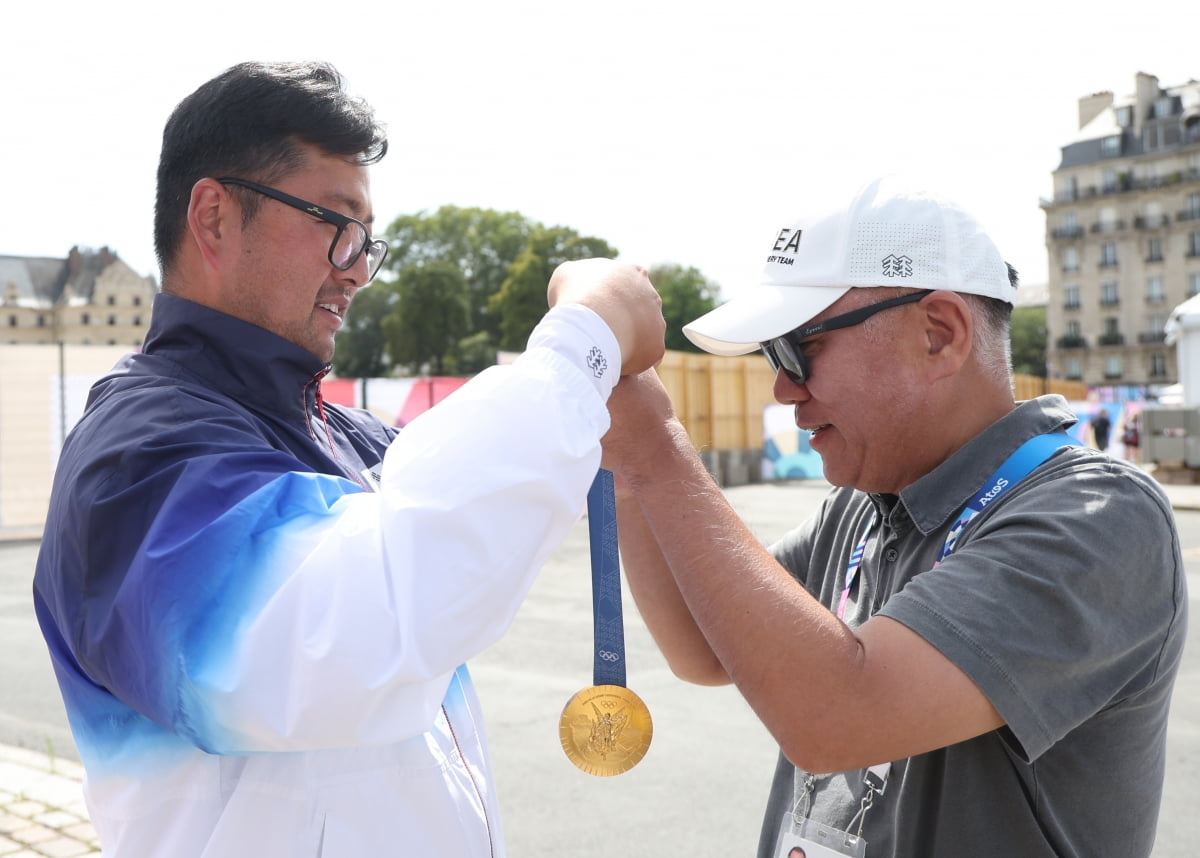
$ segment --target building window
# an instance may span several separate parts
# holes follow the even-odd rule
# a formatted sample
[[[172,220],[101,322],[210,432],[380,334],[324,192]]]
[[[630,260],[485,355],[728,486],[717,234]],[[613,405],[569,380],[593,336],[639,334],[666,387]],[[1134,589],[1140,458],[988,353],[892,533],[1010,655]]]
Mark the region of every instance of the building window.
[[[1083,229],[1079,226],[1077,213],[1073,212],[1067,212],[1062,215],[1060,226],[1057,230],[1053,231],[1053,237],[1063,239],[1072,239],[1081,237],[1083,233]]]
[[[1066,377],[1071,380],[1078,380],[1082,379],[1082,362],[1080,358],[1072,357],[1067,362]]]
[[[1119,330],[1119,319],[1115,317],[1108,317],[1103,320],[1103,331],[1098,338],[1098,344],[1102,346],[1119,346],[1124,344],[1124,337]]]
[[[1200,293],[1200,272],[1193,272],[1189,274],[1187,297],[1191,297]]]
[[[1101,256],[1100,267],[1113,267],[1117,265],[1117,257],[1116,244],[1111,241],[1104,241],[1101,246]]]
[[[1104,138],[1101,142],[1101,157],[1113,157],[1121,154],[1121,138],[1118,134]]]
[[[1151,354],[1149,360],[1150,367],[1149,372],[1150,377],[1155,378],[1165,378],[1167,374],[1166,367],[1167,363],[1165,354],[1155,352]]]
[[[138,327],[142,325],[140,316],[133,316],[132,325]]]
[[[1200,219],[1200,193],[1189,193],[1185,199],[1185,208],[1181,215],[1183,220],[1191,220]]]
[[[1106,379],[1117,379],[1122,377],[1123,373],[1123,363],[1120,355],[1110,355],[1105,358],[1104,369],[1104,375]]]
[[[1107,168],[1102,171],[1102,193],[1111,193],[1118,190],[1118,175],[1115,169]],[[1102,150],[1102,158],[1105,154]]]
[[[1078,250],[1074,247],[1067,247],[1062,249],[1062,270],[1065,272],[1075,272],[1079,270],[1079,257]]]
[[[113,306],[116,304],[116,300],[115,295],[109,294],[107,298],[106,302],[108,306]]]
[[[1150,304],[1160,304],[1165,301],[1165,297],[1163,285],[1163,278],[1160,276],[1151,276],[1147,281],[1146,301]]]
[[[90,324],[90,315],[85,312],[80,315],[80,325],[86,326]]]
[[[117,319],[116,315],[108,315],[108,326],[117,326]],[[109,344],[115,344],[114,342]]]
[[[1078,309],[1080,306],[1080,287],[1077,285],[1070,285],[1065,288],[1064,309]]]
[[[1146,262],[1160,262],[1163,260],[1162,239],[1158,237],[1154,237],[1147,240],[1147,247]]]
[[[1079,198],[1078,187],[1078,181],[1077,177],[1071,176],[1066,179],[1064,183],[1062,194],[1065,201],[1074,201]]]
[[[1081,323],[1077,320],[1071,320],[1067,322],[1066,329],[1066,336],[1073,338],[1077,338],[1081,336]]]
[[[43,315],[37,315],[37,327],[45,327],[45,319]]]
[[[1187,255],[1189,257],[1196,257],[1200,256],[1200,232],[1194,231],[1189,233],[1189,239]]]
[[[1117,281],[1107,281],[1101,284],[1101,293],[1100,302],[1101,306],[1109,307],[1119,305],[1120,301],[1119,294],[1119,287]]]
[[[141,305],[141,296],[135,295],[132,300],[133,306],[137,307]]]
[[[9,315],[8,321],[9,327],[18,327],[18,317],[14,315]]]

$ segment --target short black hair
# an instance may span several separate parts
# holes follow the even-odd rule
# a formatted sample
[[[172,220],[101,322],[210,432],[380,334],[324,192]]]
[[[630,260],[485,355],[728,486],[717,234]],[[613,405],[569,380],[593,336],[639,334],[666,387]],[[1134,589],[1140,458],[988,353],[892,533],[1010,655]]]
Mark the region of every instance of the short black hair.
[[[174,261],[184,230],[192,187],[200,178],[232,176],[273,183],[303,165],[302,145],[311,145],[329,154],[355,158],[363,166],[378,162],[388,151],[384,127],[375,120],[373,109],[363,100],[349,95],[339,72],[327,62],[243,63],[232,67],[206,83],[178,104],[165,125],[158,171],[154,229],[155,252],[164,276]],[[256,211],[256,201],[249,200],[247,219]]]

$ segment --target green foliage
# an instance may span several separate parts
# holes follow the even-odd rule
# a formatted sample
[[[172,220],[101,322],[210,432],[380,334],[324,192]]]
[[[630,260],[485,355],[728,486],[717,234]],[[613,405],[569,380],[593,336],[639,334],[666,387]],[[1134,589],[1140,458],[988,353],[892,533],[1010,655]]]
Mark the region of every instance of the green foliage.
[[[1013,309],[1011,329],[1011,345],[1013,369],[1014,373],[1043,377],[1047,376],[1047,344],[1046,311],[1045,307],[1019,307]]]
[[[357,293],[351,303],[342,328],[336,337],[336,349],[333,361],[334,372],[342,378],[366,378],[387,376],[390,372],[390,361],[385,337],[379,322],[391,312],[398,299],[395,284],[377,281]]]
[[[553,271],[563,261],[593,257],[616,258],[617,250],[600,238],[584,236],[567,227],[546,227],[515,212],[444,206],[433,212],[398,216],[384,232],[390,248],[381,279],[355,296],[339,339],[333,367],[343,377],[385,376],[394,371],[471,374],[494,364],[498,349],[522,351],[533,328],[546,312],[546,287]],[[680,332],[682,326],[716,305],[718,289],[695,269],[672,264],[655,267],[650,276],[663,297],[669,348],[696,351]]]
[[[508,276],[497,293],[489,302],[489,310],[498,319],[501,348],[518,351],[524,348],[529,335],[547,309],[546,290],[550,277],[557,266],[565,261],[595,257],[616,257],[618,251],[601,239],[581,236],[572,229],[561,227],[537,229],[530,237],[527,245],[510,267]]]
[[[427,365],[432,375],[442,375],[449,355],[468,332],[470,315],[466,281],[460,269],[451,262],[434,259],[403,269],[396,284],[397,303],[381,323],[389,354],[395,364],[408,367],[412,372],[421,372]]]
[[[650,278],[662,298],[664,317],[667,323],[666,336],[666,349],[696,352],[703,351],[689,341],[682,331],[682,327],[717,306],[719,294],[719,286],[705,278],[696,267],[685,267],[675,264],[666,264],[652,267],[649,272]]]
[[[443,206],[432,214],[401,215],[393,221],[385,234],[390,247],[385,266],[398,274],[406,268],[435,260],[451,263],[460,270],[467,286],[471,332],[485,331],[494,338],[498,332],[497,322],[488,312],[488,301],[500,288],[508,274],[508,269],[528,243],[529,237],[540,226],[516,212],[500,212],[488,209]]]

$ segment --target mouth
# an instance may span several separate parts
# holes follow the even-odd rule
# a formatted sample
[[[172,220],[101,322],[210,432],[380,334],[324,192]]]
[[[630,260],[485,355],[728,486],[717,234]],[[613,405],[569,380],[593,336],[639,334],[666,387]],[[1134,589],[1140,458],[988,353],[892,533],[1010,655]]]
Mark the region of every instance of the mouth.
[[[831,428],[832,424],[825,423],[827,424],[811,425],[807,426],[805,425],[797,424],[797,426],[800,430],[810,432],[810,439],[818,436],[825,431]]]
[[[340,319],[344,318],[345,309],[346,308],[335,303],[321,303],[316,306],[335,315]]]

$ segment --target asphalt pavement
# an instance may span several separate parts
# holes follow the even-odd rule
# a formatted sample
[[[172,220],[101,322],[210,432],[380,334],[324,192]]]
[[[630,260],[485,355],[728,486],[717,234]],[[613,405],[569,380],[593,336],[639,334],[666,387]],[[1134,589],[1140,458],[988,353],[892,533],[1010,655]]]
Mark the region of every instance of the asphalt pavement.
[[[586,522],[580,522],[544,569],[505,639],[471,663],[487,717],[508,853],[512,858],[551,858],[595,852],[632,858],[680,854],[703,858],[753,855],[776,752],[776,745],[734,689],[692,687],[673,677],[638,617],[626,590],[627,685],[646,702],[654,721],[654,737],[646,758],[633,770],[615,777],[595,778],[574,768],[562,751],[558,736],[559,715],[570,696],[591,682],[591,596]],[[0,856],[7,858],[62,858],[101,854],[80,795],[82,774],[28,596],[36,542],[0,542],[0,689]],[[1200,772],[1200,623],[1194,620],[1176,689],[1169,729],[1166,791],[1153,858],[1193,858],[1200,843],[1200,817],[1192,807],[1192,786]],[[829,488],[821,480],[807,480],[729,488],[726,495],[762,540],[771,541],[811,513]],[[1200,486],[1168,486],[1183,539],[1194,618],[1200,614]]]

